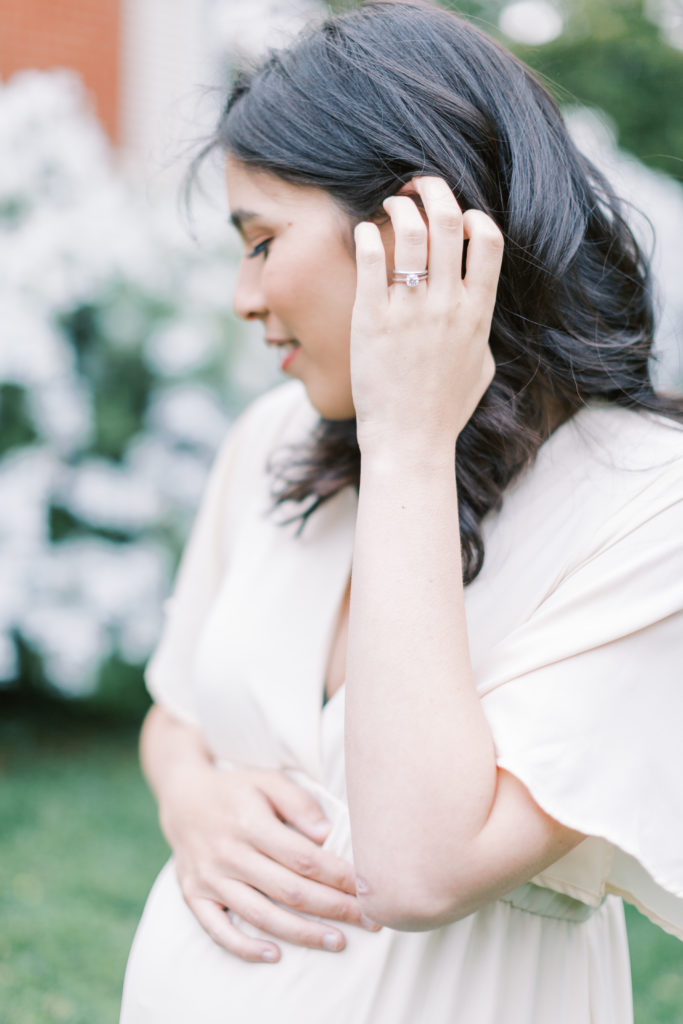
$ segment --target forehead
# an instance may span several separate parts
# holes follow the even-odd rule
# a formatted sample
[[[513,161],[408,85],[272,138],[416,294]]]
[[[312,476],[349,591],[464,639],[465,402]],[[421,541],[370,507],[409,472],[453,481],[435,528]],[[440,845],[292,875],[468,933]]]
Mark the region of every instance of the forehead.
[[[245,165],[231,156],[227,156],[225,170],[229,205],[233,224],[240,230],[246,229],[252,221],[284,221],[288,222],[325,215],[341,222],[345,219],[338,206],[329,194],[319,188],[291,183],[270,172]]]

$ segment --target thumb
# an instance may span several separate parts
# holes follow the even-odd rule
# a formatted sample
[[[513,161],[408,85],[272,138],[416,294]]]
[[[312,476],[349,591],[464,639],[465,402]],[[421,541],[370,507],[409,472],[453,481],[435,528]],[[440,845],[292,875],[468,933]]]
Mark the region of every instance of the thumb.
[[[262,786],[262,790],[280,818],[317,843],[322,843],[330,833],[331,824],[325,817],[318,803],[307,791],[280,773],[274,772],[267,775]]]

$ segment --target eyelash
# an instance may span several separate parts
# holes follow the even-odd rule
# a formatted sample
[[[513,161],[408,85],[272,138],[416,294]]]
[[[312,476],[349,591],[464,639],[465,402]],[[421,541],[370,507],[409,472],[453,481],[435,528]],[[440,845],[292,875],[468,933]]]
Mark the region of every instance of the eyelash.
[[[256,245],[251,252],[247,254],[247,259],[253,259],[263,254],[267,257],[268,253],[269,247],[273,240],[272,238],[269,238]]]

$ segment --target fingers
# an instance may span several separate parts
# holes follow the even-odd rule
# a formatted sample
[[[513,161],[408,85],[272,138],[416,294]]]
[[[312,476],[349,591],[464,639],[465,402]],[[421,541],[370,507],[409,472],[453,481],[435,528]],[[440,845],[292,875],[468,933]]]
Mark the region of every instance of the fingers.
[[[242,883],[231,881],[224,886],[223,893],[227,905],[246,922],[265,933],[296,945],[333,952],[337,952],[344,948],[346,942],[344,934],[338,929],[327,924],[312,920],[278,905],[256,889]]]
[[[346,940],[343,932],[325,922],[321,922],[301,915],[312,912],[301,908],[301,913],[296,913],[278,904],[252,886],[230,879],[221,886],[220,902],[206,898],[189,899],[188,905],[211,938],[229,952],[249,962],[275,962],[280,959],[280,950],[276,943],[247,935],[231,920],[224,907],[236,914],[244,921],[265,934],[299,946],[331,952],[338,952],[345,948]],[[360,920],[352,922],[376,931],[379,926]]]
[[[503,235],[493,220],[482,211],[471,209],[463,213],[447,182],[439,177],[426,176],[414,178],[411,184],[419,194],[426,216],[426,225],[414,201],[404,195],[391,197],[383,203],[391,217],[395,233],[396,269],[415,269],[428,265],[422,262],[428,249],[429,291],[433,294],[453,295],[461,281],[463,241],[468,238],[468,250],[465,282],[471,292],[494,298],[501,267],[504,245]]]
[[[259,778],[260,787],[279,817],[315,842],[322,843],[329,834],[332,825],[324,816],[318,803],[308,792],[289,780],[285,775],[277,772],[269,772]]]
[[[445,297],[452,294],[460,286],[461,278],[463,239],[463,215],[459,205],[446,181],[435,177],[420,177],[413,181],[422,201],[428,221],[429,237],[429,290],[433,295],[440,294]]]
[[[492,314],[501,267],[504,249],[503,235],[493,220],[481,211],[470,209],[463,216],[463,229],[465,237],[469,239],[464,284],[468,294],[481,300],[488,312]]]
[[[403,272],[408,271],[420,271],[427,268],[428,260],[428,236],[427,227],[414,201],[405,195],[395,195],[386,199],[383,205],[391,219],[394,235],[394,270]]]
[[[387,274],[385,253],[380,233],[376,225],[368,222],[362,222],[356,226],[354,233],[357,271],[356,302],[361,308],[370,312],[378,311],[386,304],[387,286]]]
[[[303,876],[283,866],[279,858],[277,862],[266,857],[260,857],[250,864],[249,884],[273,900],[292,910],[329,919],[349,923],[371,930],[375,929],[362,916],[360,905],[356,896]]]
[[[234,925],[223,907],[213,900],[202,898],[187,902],[189,907],[201,925],[213,940],[228,952],[248,962],[275,962],[280,959],[280,949],[275,943],[249,937],[242,932]]]
[[[258,836],[252,836],[252,841],[256,840],[260,851],[270,860],[282,865],[295,874],[356,897],[356,882],[353,867],[348,861],[312,844],[320,844],[329,834],[332,824],[323,817],[319,804],[311,795],[280,772],[264,772],[259,777],[259,787],[280,819],[267,817],[259,823]],[[294,826],[294,829],[283,828],[281,822]]]
[[[259,843],[261,851],[272,860],[276,861],[298,875],[315,881],[355,897],[356,891],[355,871],[350,863],[331,853],[313,846],[306,838],[273,823],[260,834]]]
[[[390,217],[394,233],[394,269],[399,271],[429,269],[429,292],[435,297],[452,298],[462,283],[463,239],[469,239],[465,283],[473,297],[494,300],[503,256],[503,236],[494,221],[480,210],[469,210],[463,213],[448,183],[439,177],[425,176],[414,178],[411,184],[420,196],[426,217],[426,222],[416,204],[406,193],[387,197],[383,204]],[[358,270],[357,294],[367,308],[377,305],[386,294],[385,259],[380,233],[376,225],[364,222],[356,227],[356,247]],[[409,293],[424,294],[422,287],[408,290],[404,286],[397,294]]]

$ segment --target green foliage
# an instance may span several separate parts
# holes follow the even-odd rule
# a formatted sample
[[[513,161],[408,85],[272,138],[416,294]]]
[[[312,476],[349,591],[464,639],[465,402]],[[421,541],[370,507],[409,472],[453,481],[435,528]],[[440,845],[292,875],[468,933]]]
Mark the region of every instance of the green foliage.
[[[505,5],[501,0],[453,2],[446,2],[442,5],[481,20],[483,26],[541,75],[561,104],[580,104],[603,109],[616,123],[620,145],[633,153],[648,166],[659,168],[683,181],[683,120],[680,115],[680,100],[683,95],[683,52],[671,46],[648,14],[646,0],[568,0],[559,7],[566,12],[566,28],[558,38],[542,46],[524,46],[506,38],[496,27],[497,18]]]
[[[4,456],[8,451],[33,443],[38,436],[29,411],[27,391],[19,385],[12,383],[0,383],[0,457]]]
[[[683,181],[683,119],[680,112],[680,100],[683,95],[683,53],[667,44],[656,25],[645,16],[644,5],[640,0],[623,0],[619,4],[587,2],[575,5],[566,31],[556,40],[542,47],[515,47],[518,55],[559,88],[554,89],[561,103],[577,103],[604,109],[616,123],[620,145],[635,154],[646,165],[658,168]]]
[[[99,665],[97,685],[92,696],[87,701],[89,709],[105,716],[109,720],[138,721],[145,710],[149,707],[150,699],[142,683],[144,664],[132,664],[114,653]]]

